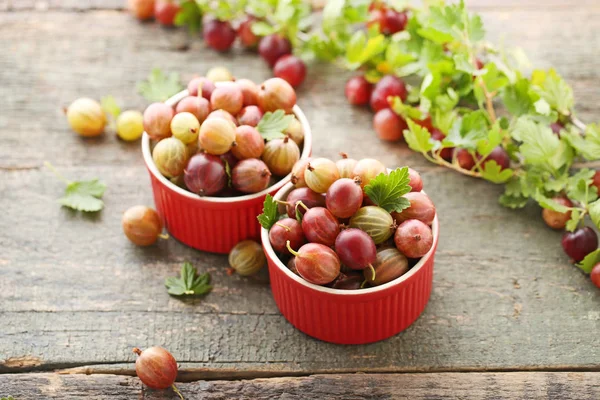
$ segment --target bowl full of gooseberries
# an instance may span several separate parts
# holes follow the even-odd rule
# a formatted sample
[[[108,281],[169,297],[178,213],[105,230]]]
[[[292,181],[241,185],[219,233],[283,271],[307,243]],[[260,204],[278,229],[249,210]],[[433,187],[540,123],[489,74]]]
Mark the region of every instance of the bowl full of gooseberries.
[[[301,160],[294,166],[291,182],[287,184],[273,197],[267,196],[259,219],[263,227],[261,237],[268,264],[273,296],[281,312],[296,328],[317,339],[340,344],[361,344],[383,340],[404,330],[418,318],[427,304],[432,288],[434,256],[437,246],[439,228],[435,206],[423,189],[423,181],[417,171],[407,167],[391,170],[376,159],[353,160],[345,155],[337,162],[324,158]]]
[[[291,179],[291,171],[296,162],[309,157],[312,143],[310,126],[303,112],[296,104],[296,93],[288,83],[279,78],[271,78],[259,85],[247,79],[235,80],[229,75],[216,78],[196,77],[189,82],[187,89],[175,95],[163,103],[152,103],[144,112],[144,134],[142,140],[142,152],[150,176],[156,208],[171,236],[186,244],[199,250],[218,253],[227,253],[240,241],[259,238],[261,229],[255,217],[260,213],[266,195],[275,193]]]

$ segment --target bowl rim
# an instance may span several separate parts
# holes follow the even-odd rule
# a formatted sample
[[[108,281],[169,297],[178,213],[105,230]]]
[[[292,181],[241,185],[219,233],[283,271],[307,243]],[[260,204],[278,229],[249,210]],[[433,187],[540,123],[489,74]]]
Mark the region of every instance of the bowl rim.
[[[203,197],[177,186],[161,174],[153,161],[150,149],[150,136],[144,131],[141,142],[143,158],[147,168],[150,172],[160,183],[178,194],[197,201],[213,203],[234,203],[257,199],[275,191],[279,191],[291,178],[291,173],[282,178],[278,181],[261,192],[234,197],[215,197],[207,196]],[[310,125],[305,115],[302,110],[298,105],[294,105],[292,111],[303,127],[304,133],[304,140],[300,159],[305,159],[309,158],[312,148],[312,133]],[[165,104],[173,107],[183,99],[189,95],[189,91],[185,89],[166,100]],[[226,82],[217,82],[216,86],[222,85]]]
[[[306,287],[323,293],[346,296],[361,296],[381,292],[403,283],[408,280],[418,272],[434,254],[437,248],[439,236],[439,226],[437,210],[432,225],[433,241],[432,246],[428,253],[421,258],[408,272],[397,278],[389,282],[382,285],[360,290],[351,290],[335,289],[310,283],[301,277],[293,273],[279,258],[275,252],[270,242],[268,235],[268,230],[261,226],[261,240],[267,257],[289,278]],[[287,194],[296,187],[290,182],[277,192],[274,197],[275,200],[281,200],[283,196]]]

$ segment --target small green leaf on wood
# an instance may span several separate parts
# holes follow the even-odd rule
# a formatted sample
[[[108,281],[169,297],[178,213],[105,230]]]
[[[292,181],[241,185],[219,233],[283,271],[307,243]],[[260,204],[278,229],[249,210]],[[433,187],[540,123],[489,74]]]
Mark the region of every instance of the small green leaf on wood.
[[[57,201],[62,205],[79,211],[88,212],[96,212],[101,210],[104,205],[102,197],[106,189],[106,184],[97,179],[77,181],[70,181],[63,177],[49,162],[44,163],[66,186],[64,196]]]
[[[592,272],[593,267],[599,263],[600,263],[600,249],[598,249],[590,253],[579,263],[577,265],[584,273],[589,274]]]
[[[410,192],[411,188],[409,184],[410,180],[408,172],[408,167],[402,167],[390,172],[389,174],[381,173],[373,179],[365,186],[364,190],[367,195],[375,204],[389,212],[400,212],[410,206],[410,202],[402,196]]]
[[[181,3],[180,10],[176,15],[174,19],[174,24],[177,26],[187,26],[190,33],[195,33],[199,31],[202,24],[202,12],[200,8],[198,3],[194,0],[188,0]]]
[[[165,281],[165,285],[169,294],[175,296],[197,296],[207,294],[212,290],[212,286],[210,284],[210,273],[205,273],[199,275],[196,268],[190,262],[185,262],[182,266],[179,277],[168,277]]]
[[[121,112],[121,108],[118,105],[114,97],[112,96],[106,96],[101,99],[101,106],[105,113],[110,114],[115,121],[119,116]]]
[[[285,137],[284,131],[288,128],[294,117],[293,115],[286,115],[283,110],[276,110],[278,111],[265,113],[257,126],[257,129],[263,138],[268,141],[271,140]]]
[[[262,227],[268,230],[278,221],[278,204],[269,193],[267,195],[264,202],[263,209],[263,213],[256,217],[257,218]]]

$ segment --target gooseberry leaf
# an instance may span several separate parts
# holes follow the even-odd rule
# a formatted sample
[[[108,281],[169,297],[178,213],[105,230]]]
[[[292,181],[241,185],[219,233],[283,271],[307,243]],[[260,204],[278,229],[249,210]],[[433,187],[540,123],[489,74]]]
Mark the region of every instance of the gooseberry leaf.
[[[365,186],[364,190],[367,195],[375,204],[389,212],[400,212],[410,206],[410,202],[403,196],[412,190],[409,184],[410,180],[407,167],[402,168],[398,168],[388,174],[384,173],[380,173]]]
[[[576,230],[578,226],[581,219],[581,213],[579,209],[573,209],[571,212],[571,218],[566,224],[565,229],[570,232],[572,232]]]
[[[576,264],[584,273],[589,274],[592,272],[593,267],[599,263],[600,263],[600,249],[598,249],[588,254],[581,262]]]
[[[105,113],[110,114],[115,121],[118,118],[121,113],[121,109],[118,105],[114,97],[112,96],[106,96],[101,99],[101,106]]]
[[[434,144],[431,139],[431,135],[427,129],[416,124],[410,119],[408,119],[407,122],[409,129],[404,131],[404,137],[407,143],[412,150],[423,153],[431,151],[434,147]]]
[[[554,109],[564,115],[570,115],[570,111],[574,104],[573,90],[554,69],[547,70],[549,71],[539,70],[534,71],[532,75],[532,89]]]
[[[138,92],[146,99],[153,102],[163,102],[183,89],[179,79],[179,73],[173,72],[166,74],[158,68],[154,68],[146,81],[142,81],[138,83],[137,88]]]
[[[79,211],[88,212],[95,212],[99,211],[103,208],[104,203],[101,199],[106,189],[105,183],[97,179],[77,181],[70,181],[65,178],[49,163],[45,162],[45,166],[51,170],[66,186],[64,196],[57,201],[62,205]]]
[[[600,200],[596,200],[588,205],[588,212],[592,221],[593,222],[595,226],[600,228]]]
[[[200,8],[198,3],[194,0],[188,0],[181,3],[180,10],[176,15],[174,19],[174,24],[177,26],[187,26],[189,31],[191,34],[195,33],[199,31],[202,24],[202,12]]]
[[[279,138],[285,138],[284,130],[288,128],[294,117],[293,115],[286,115],[283,110],[277,110],[274,112],[268,112],[264,114],[256,128],[264,139],[268,141]]]
[[[267,194],[263,206],[263,213],[256,217],[257,218],[262,227],[268,230],[278,221],[278,205],[277,203],[270,194]]]
[[[509,168],[502,170],[501,166],[494,160],[490,160],[485,162],[483,170],[481,172],[482,177],[487,180],[494,183],[499,184],[507,182],[513,175],[514,171]]]
[[[561,213],[565,213],[572,209],[552,199],[545,196],[538,190],[534,197],[539,204],[542,208],[549,209]]]
[[[180,275],[179,277],[168,277],[165,281],[165,285],[169,294],[175,296],[184,296],[182,295],[194,296],[203,295],[208,293],[212,290],[212,286],[210,284],[210,274],[207,272],[199,275],[196,268],[190,262],[184,262],[181,268]]]

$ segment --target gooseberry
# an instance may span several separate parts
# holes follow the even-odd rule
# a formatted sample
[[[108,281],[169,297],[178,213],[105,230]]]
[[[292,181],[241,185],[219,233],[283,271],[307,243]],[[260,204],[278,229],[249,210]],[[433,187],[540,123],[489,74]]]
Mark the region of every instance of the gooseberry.
[[[307,281],[314,284],[323,285],[333,282],[340,272],[340,260],[337,254],[330,248],[324,245],[316,243],[308,243],[302,246],[298,251],[293,251],[288,242],[287,247],[290,253],[295,256],[295,267],[299,275]]]
[[[455,148],[454,151],[453,157],[455,157],[458,164],[462,169],[468,170],[472,170],[476,163],[475,157],[467,149],[461,148]]]
[[[161,25],[171,27],[169,26],[173,26],[175,17],[180,10],[180,6],[175,2],[171,0],[156,0],[154,12],[155,18]]]
[[[361,187],[363,188],[370,183],[370,181],[380,174],[382,173],[387,174],[387,169],[383,163],[375,159],[362,159],[357,162],[353,172],[354,176],[358,176],[361,180]]]
[[[600,171],[596,171],[593,177],[592,178],[592,183],[591,185],[597,188],[598,193],[600,194]]]
[[[371,274],[372,279],[376,279],[376,272],[373,267],[372,263],[376,261],[377,251],[376,246],[372,238],[365,232],[359,229],[352,228],[341,231],[337,237],[335,243],[335,250],[341,261],[345,266],[354,270],[362,270],[367,268],[371,270]]]
[[[224,110],[214,110],[208,115],[207,119],[215,118],[219,118],[227,120],[234,124],[234,126],[237,126],[237,121],[233,115],[232,115],[228,112]]]
[[[120,114],[117,119],[116,122],[117,135],[123,140],[128,141],[133,141],[139,139],[142,135],[144,131],[143,121],[143,117],[142,113],[136,110],[129,110]]]
[[[452,153],[453,155],[454,148],[448,147],[443,149],[439,152],[440,157],[446,161],[451,162],[452,160]],[[440,142],[444,140],[445,136],[443,132],[435,128],[431,131],[431,138],[436,141],[440,141]]]
[[[213,19],[204,23],[202,29],[203,38],[208,46],[218,51],[228,51],[232,46],[236,37],[236,32],[232,27],[229,21],[221,21],[217,19]]]
[[[265,112],[269,111],[273,112],[279,109],[283,110],[287,113],[291,113],[293,107],[296,103],[296,93],[290,84],[283,79],[275,77],[267,80],[261,85],[258,94],[258,106]]]
[[[227,68],[216,66],[218,67],[213,67],[206,73],[206,78],[213,82],[219,82],[234,81],[234,78],[231,72]]]
[[[188,153],[185,144],[176,138],[171,137],[162,140],[157,143],[152,152],[153,160],[159,171],[165,176],[169,178],[175,177],[183,173],[187,160]]]
[[[330,247],[334,245],[337,237],[340,232],[340,225],[337,219],[328,209],[321,207],[312,207],[314,208],[307,209],[302,219],[302,227],[305,236],[308,241],[314,243],[319,243]],[[299,206],[303,206],[301,202]]]
[[[390,35],[404,30],[408,22],[408,18],[405,12],[398,12],[389,8],[381,8],[371,11],[369,21],[366,26],[370,27],[376,24],[379,26],[379,31],[385,35]]]
[[[248,79],[241,79],[234,81],[241,91],[243,96],[243,106],[249,106],[253,105],[254,106],[258,104],[258,93],[259,89],[257,85],[252,81]]]
[[[355,76],[347,81],[345,88],[345,95],[349,103],[353,105],[365,105],[369,103],[371,95],[373,89],[373,85],[364,78],[364,76]]]
[[[399,225],[395,232],[394,239],[397,249],[407,257],[410,258],[420,258],[427,254],[433,245],[433,235],[430,227],[419,220],[412,219],[406,221]]]
[[[216,194],[223,190],[227,184],[227,177],[224,163],[219,156],[203,153],[198,153],[191,157],[184,171],[184,181],[188,190],[200,196],[211,196]]]
[[[192,113],[186,112],[182,112],[175,115],[171,121],[170,125],[172,134],[174,137],[180,140],[185,144],[189,144],[197,141],[199,133],[200,125],[199,121]]]
[[[349,218],[356,213],[361,206],[363,201],[363,191],[360,185],[360,179],[357,177],[353,179],[345,178],[338,179],[328,188],[326,195],[326,205],[328,210],[335,216],[339,218]],[[343,262],[343,257],[341,257]]]
[[[294,116],[289,125],[285,130],[284,133],[292,139],[298,146],[302,145],[304,138],[304,131],[302,125],[298,119]]]
[[[342,152],[340,154],[342,158],[340,160],[336,161],[336,165],[338,169],[341,178],[355,178],[354,170],[358,161],[354,159],[348,158],[347,154]]]
[[[371,94],[370,103],[372,110],[376,112],[382,109],[391,107],[390,106],[387,98],[396,96],[400,97],[403,102],[407,100],[408,94],[406,86],[403,80],[393,75],[386,75],[376,84]]]
[[[287,136],[282,139],[275,139],[268,141],[264,148],[264,152],[262,154],[262,159],[266,164],[272,173],[277,176],[284,176],[290,173],[294,165],[300,159],[300,151],[297,144]]]
[[[235,189],[245,193],[256,193],[266,189],[269,185],[271,173],[266,164],[260,160],[251,158],[239,161],[232,170],[232,184]]]
[[[340,273],[339,275],[333,283],[331,287],[335,289],[346,290],[356,290],[361,289],[364,279],[362,274],[354,273]],[[365,270],[370,273],[370,270]]]
[[[480,165],[485,165],[486,162],[492,160],[496,162],[500,166],[500,170],[506,169],[510,167],[510,159],[508,154],[506,150],[501,146],[496,146],[492,151],[485,159]]]
[[[394,232],[395,224],[391,215],[383,208],[376,206],[364,206],[357,211],[351,218],[349,222],[350,227],[359,229],[367,233],[373,240],[377,244],[381,244],[390,238]]]
[[[153,140],[159,140],[171,136],[170,124],[174,114],[173,108],[165,103],[153,103],[148,106],[144,112],[143,117],[143,124],[146,132]]]
[[[272,34],[264,37],[260,40],[258,48],[259,53],[263,59],[267,62],[270,67],[273,67],[279,58],[285,55],[290,54],[292,50],[290,41],[286,38],[278,34]]]
[[[88,137],[92,137],[97,136],[103,133],[107,121],[105,113],[99,103],[92,99],[88,98],[81,98],[76,100],[67,108],[66,113],[68,121],[72,129],[81,136]]]
[[[402,139],[404,130],[408,128],[406,121],[402,117],[398,115],[390,108],[383,108],[376,113],[373,119],[373,126],[379,139],[389,141],[398,141]]]
[[[596,264],[593,268],[590,274],[590,277],[595,286],[598,286],[596,287],[600,288],[600,264]]]
[[[235,144],[231,149],[231,151],[236,158],[240,160],[251,158],[260,158],[265,148],[264,140],[256,128],[246,125],[242,125],[236,128]]]
[[[311,160],[307,166],[304,174],[304,178],[307,186],[314,191],[318,193],[326,193],[332,183],[340,178],[339,172],[335,163],[329,159],[323,158],[316,158],[318,159]]]
[[[419,192],[411,192],[404,195],[404,196],[410,203],[410,207],[405,209],[400,212],[393,212],[392,215],[395,221],[399,224],[407,220],[416,219],[428,225],[432,225],[436,211],[435,206],[429,197],[425,193]]]
[[[421,177],[419,173],[413,169],[412,168],[408,168],[409,179],[409,186],[411,186],[411,192],[421,192],[423,189],[423,182]]]
[[[598,238],[596,232],[591,228],[586,226],[578,229],[573,232],[565,232],[563,235],[561,244],[566,254],[575,261],[582,261],[588,254],[597,249],[598,245]]]
[[[408,258],[395,248],[386,247],[381,249],[377,253],[376,259],[372,264],[375,270],[375,279],[372,279],[372,272],[368,270],[364,270],[363,274],[368,283],[375,286],[381,285],[392,281],[406,273],[409,269]]]
[[[131,13],[138,19],[144,21],[153,18],[154,14],[155,0],[128,0],[128,7]]]
[[[230,267],[237,273],[242,276],[248,276],[256,274],[263,268],[266,263],[266,258],[260,244],[252,240],[245,240],[235,245],[230,252],[228,259]]]
[[[257,45],[260,39],[258,36],[253,33],[252,28],[252,24],[258,20],[252,16],[247,16],[246,19],[241,22],[237,30],[237,34],[239,37],[242,44],[245,48],[255,48]]]
[[[133,348],[133,352],[138,355],[135,365],[136,373],[140,380],[147,386],[151,388],[160,390],[172,387],[176,379],[178,370],[177,362],[170,352],[160,347],[151,347],[143,351],[137,348]]]
[[[254,127],[256,127],[262,118],[263,117],[263,113],[260,108],[254,105],[250,105],[243,108],[237,116],[237,121],[239,125],[248,125]]]
[[[188,112],[194,115],[197,119],[200,124],[207,118],[211,111],[210,104],[208,100],[202,97],[194,96],[188,96],[181,100],[177,105],[175,111],[177,113]]]
[[[231,122],[222,118],[209,118],[200,126],[199,141],[200,146],[208,153],[216,155],[220,155],[228,152],[231,148],[235,140],[236,132],[236,126]]]
[[[273,225],[269,232],[269,240],[274,249],[279,253],[288,254],[288,250],[286,244],[289,240],[291,248],[298,248],[305,244],[306,240],[300,223],[295,218],[284,218]]]
[[[198,96],[199,91],[201,91],[201,97],[205,98],[206,100],[210,100],[212,93],[216,87],[213,81],[205,77],[194,77],[189,83],[187,87],[190,96]]]
[[[566,224],[571,218],[571,212],[570,210],[564,213],[544,208],[542,214],[543,219],[547,225],[553,229],[561,230],[565,228]],[[556,197],[552,199],[552,200],[564,206],[569,207],[573,207],[573,203],[566,198],[562,197]]]
[[[122,227],[125,234],[131,242],[139,246],[148,246],[154,244],[161,235],[163,228],[162,222],[157,212],[149,207],[138,205],[130,208],[123,214],[122,221]]]
[[[213,92],[211,96],[210,102],[212,110],[221,109],[228,112],[233,115],[237,114],[242,108],[244,99],[241,88],[235,83],[229,83],[217,87]]]
[[[550,124],[550,127],[554,134],[555,134],[560,137],[560,134],[564,127],[560,122],[555,122]]]
[[[306,76],[306,65],[302,60],[292,55],[284,55],[277,60],[274,66],[273,71],[274,76],[281,78],[288,82],[292,87],[298,87],[304,80]]]
[[[303,216],[305,214],[306,210],[315,207],[325,207],[326,203],[325,197],[321,194],[315,192],[307,187],[303,187],[292,190],[288,195],[285,203],[287,207],[287,213],[289,217],[294,218],[296,217],[296,207]],[[302,202],[302,206],[297,206],[298,202]]]
[[[232,151],[230,151],[220,156],[220,158],[224,163],[228,164],[230,168],[233,168],[239,162],[238,158],[234,155]]]
[[[304,158],[306,159],[301,159],[296,162],[293,167],[291,173],[291,182],[298,188],[302,187],[306,187],[306,183],[304,177],[305,171],[307,166],[310,161],[310,158]]]

